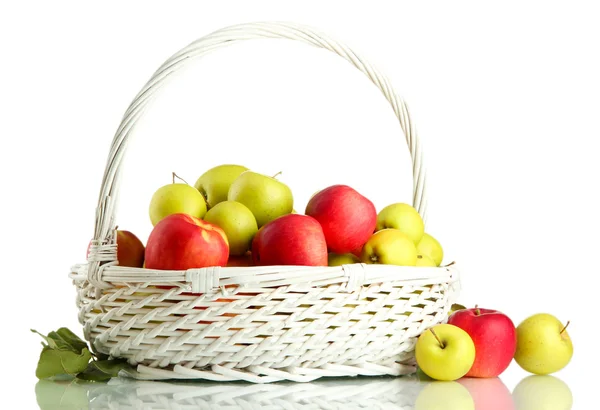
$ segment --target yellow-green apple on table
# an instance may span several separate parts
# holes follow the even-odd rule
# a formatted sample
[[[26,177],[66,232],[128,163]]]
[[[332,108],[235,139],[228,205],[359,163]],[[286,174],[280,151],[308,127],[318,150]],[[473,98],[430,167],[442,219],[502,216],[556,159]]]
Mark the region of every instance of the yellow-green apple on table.
[[[439,241],[428,233],[424,233],[423,236],[417,245],[417,250],[418,254],[423,255],[427,255],[435,262],[436,266],[440,266],[442,262],[444,254],[443,249]]]
[[[144,267],[145,252],[145,248],[141,240],[136,235],[129,231],[125,230],[117,230],[117,255],[118,265],[127,267],[140,268]],[[88,246],[86,255],[89,255],[91,244],[91,240]]]
[[[418,253],[417,257],[416,266],[425,267],[437,267],[436,263],[429,256],[425,255],[419,255]]]
[[[149,236],[146,248],[146,268],[164,270],[183,270],[216,266],[225,266],[228,260],[229,252],[228,240],[222,229],[210,223],[186,214],[173,214],[164,218],[154,227]]]
[[[376,229],[379,230],[390,228],[397,229],[404,233],[417,245],[422,238],[424,233],[424,223],[422,218],[416,209],[410,205],[405,203],[394,203],[383,208],[377,215],[377,225]]]
[[[375,230],[377,214],[374,204],[367,198],[354,189],[346,185],[334,185],[317,192],[309,201],[305,210],[305,214],[314,218],[322,225],[329,251],[340,254],[352,253],[363,246]]]
[[[564,368],[571,360],[573,353],[573,347],[572,342],[567,331],[567,325],[563,325],[561,321],[553,315],[545,313],[539,313],[531,316],[522,321],[518,326],[516,331],[517,335],[517,345],[516,352],[514,357],[516,362],[525,370],[531,373],[542,375],[550,374],[558,371]]]
[[[568,385],[558,378],[550,375],[531,375],[521,380],[514,389],[512,394],[514,401],[516,410],[568,410],[572,409],[573,403],[573,395]]]
[[[297,214],[289,214],[278,218],[261,227],[253,240],[252,247],[252,257],[255,265],[291,265],[314,266],[327,266],[328,262],[327,247],[324,234],[320,224],[313,217]]]
[[[251,171],[245,171],[238,176],[231,185],[228,194],[228,200],[240,202],[250,209],[256,220],[259,228],[271,221],[283,215],[291,214],[293,207],[293,197],[291,189],[285,184],[273,177],[268,176]]]
[[[149,213],[151,223],[155,226],[164,218],[167,216],[180,213],[187,214],[196,218],[203,218],[207,211],[207,206],[204,198],[196,188],[184,183],[177,183],[173,183],[160,187],[153,195],[150,202]]]
[[[512,396],[510,391],[499,377],[486,378],[478,378],[464,377],[456,381],[466,388],[470,394],[474,402],[475,410],[514,410],[515,408]],[[535,406],[530,409],[537,409]]]
[[[206,199],[209,209],[219,203],[227,200],[230,187],[234,180],[238,178],[241,173],[249,170],[245,166],[233,164],[224,164],[212,168],[203,173],[197,180],[194,186]]]
[[[515,354],[517,342],[515,325],[507,315],[497,310],[476,307],[474,308],[460,310],[452,314],[448,319],[447,323],[457,326],[469,334],[475,346],[476,355],[473,365],[466,374],[467,377],[473,377],[486,378],[499,376],[510,364]]]
[[[422,333],[417,340],[415,348],[415,357],[418,365],[424,373],[435,380],[448,381],[456,380],[466,375],[473,364],[475,359],[475,346],[469,334],[457,326],[442,323],[434,326]]]
[[[230,255],[242,255],[250,250],[252,241],[258,230],[257,222],[251,210],[241,203],[234,201],[224,201],[217,204],[206,212],[204,220],[220,227],[225,233],[228,239],[229,245]]]
[[[415,401],[414,406],[414,410],[476,410],[475,403],[468,390],[456,381],[429,381],[426,385],[419,393]]]
[[[328,266],[340,266],[346,264],[352,264],[361,262],[359,258],[355,255],[351,253],[338,254],[331,252],[328,255]]]
[[[399,230],[388,228],[372,234],[363,247],[361,254],[361,261],[368,264],[384,264],[404,266],[416,266],[417,258],[417,252],[413,241],[405,234]]]

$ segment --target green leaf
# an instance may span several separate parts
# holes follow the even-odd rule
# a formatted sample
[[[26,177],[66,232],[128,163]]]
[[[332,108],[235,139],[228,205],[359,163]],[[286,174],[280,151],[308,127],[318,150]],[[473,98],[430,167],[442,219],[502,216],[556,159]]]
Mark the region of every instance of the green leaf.
[[[54,349],[49,345],[44,347],[41,353],[36,370],[36,377],[43,379],[64,375],[74,376],[85,369],[92,356],[90,352],[86,347],[79,353],[68,350],[60,350]]]
[[[80,338],[68,329],[64,327],[51,332],[46,336],[33,329],[31,331],[41,336],[47,343],[50,348],[65,351],[71,351],[80,354],[87,347],[87,343]]]
[[[77,378],[85,380],[96,381],[105,381],[118,376],[119,371],[129,366],[129,365],[125,359],[111,359],[107,360],[99,360],[90,362],[86,369],[77,375]]]

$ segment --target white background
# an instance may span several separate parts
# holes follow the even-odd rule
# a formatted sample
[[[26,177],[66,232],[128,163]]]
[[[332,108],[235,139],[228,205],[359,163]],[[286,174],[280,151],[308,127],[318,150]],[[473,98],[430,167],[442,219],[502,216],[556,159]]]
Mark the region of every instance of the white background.
[[[576,353],[568,367],[556,375],[569,385],[579,410],[592,395],[592,377],[599,365],[597,341],[592,335],[598,315],[598,174],[600,64],[598,60],[599,14],[591,2],[447,2],[351,1],[155,2],[36,2],[3,3],[0,7],[0,131],[2,276],[2,380],[11,381],[11,393],[20,392],[21,408],[35,408],[34,369],[41,346],[29,328],[47,332],[63,325],[79,331],[73,289],[67,275],[72,264],[82,262],[93,228],[95,206],[110,142],[126,107],[155,69],[170,55],[197,38],[227,25],[252,21],[281,20],[314,25],[359,50],[387,75],[409,106],[423,142],[429,177],[429,213],[427,229],[443,243],[448,262],[455,260],[462,270],[462,304],[502,310],[517,324],[532,313],[550,312],[569,325]],[[379,210],[390,202],[409,201],[412,187],[409,158],[396,118],[377,88],[349,64],[330,53],[288,41],[258,41],[222,50],[196,63],[170,83],[140,123],[127,156],[118,219],[120,228],[132,230],[145,240],[151,228],[147,213],[149,197],[175,171],[191,183],[205,170],[220,163],[241,163],[267,175],[283,171],[281,179],[292,186],[300,212],[313,192],[335,182],[350,184],[373,200]],[[526,375],[514,362],[501,378],[510,390]]]

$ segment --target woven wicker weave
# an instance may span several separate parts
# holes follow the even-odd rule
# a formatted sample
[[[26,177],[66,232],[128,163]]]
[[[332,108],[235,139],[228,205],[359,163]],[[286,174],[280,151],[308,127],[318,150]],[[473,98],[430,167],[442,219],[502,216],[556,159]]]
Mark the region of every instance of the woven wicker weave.
[[[221,29],[194,42],[169,58],[154,74],[128,108],[113,140],[100,193],[94,234],[87,263],[74,266],[70,275],[77,288],[77,305],[85,337],[97,351],[117,357],[126,357],[137,369],[133,376],[142,379],[204,379],[218,381],[242,380],[259,383],[286,380],[305,382],[324,376],[400,375],[414,372],[414,348],[417,337],[426,329],[445,320],[458,292],[458,273],[454,265],[435,268],[356,264],[334,267],[273,266],[259,267],[219,267],[178,271],[166,271],[120,267],[116,263],[115,210],[121,165],[130,135],[148,102],[169,76],[191,59],[200,57],[215,49],[250,39],[279,38],[295,40],[330,50],[348,61],[365,74],[383,93],[392,106],[405,136],[413,162],[413,205],[426,219],[425,176],[418,138],[405,104],[393,90],[388,80],[362,57],[337,41],[311,28],[287,23],[251,23]]]

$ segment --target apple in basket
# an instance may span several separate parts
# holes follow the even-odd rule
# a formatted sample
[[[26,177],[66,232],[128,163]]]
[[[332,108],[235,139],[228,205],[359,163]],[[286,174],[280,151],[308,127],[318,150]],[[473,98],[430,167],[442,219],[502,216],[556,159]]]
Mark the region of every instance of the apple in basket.
[[[197,218],[203,218],[207,211],[207,207],[205,199],[199,191],[190,185],[183,183],[175,183],[175,174],[173,174],[173,183],[160,187],[152,196],[149,207],[149,215],[153,226],[155,226],[166,216],[179,213],[188,214]]]
[[[377,215],[377,231],[389,228],[397,229],[405,234],[414,242],[415,246],[421,241],[424,233],[424,223],[420,215],[416,209],[410,205],[405,203],[394,203],[383,208]]]
[[[255,265],[291,265],[314,266],[328,266],[327,246],[323,229],[316,219],[306,215],[296,214],[290,214],[279,217],[260,228],[252,243],[252,257]]]
[[[222,229],[215,225],[186,214],[172,214],[161,220],[154,228],[150,234],[147,242],[145,267],[149,269],[172,270],[185,270],[193,268],[200,268],[214,266],[225,266],[228,260],[229,252],[228,240]]]
[[[474,308],[460,310],[452,314],[448,319],[448,323],[457,326],[467,332],[471,337],[475,345],[476,355],[474,363],[465,376],[470,377],[497,377],[508,367],[514,356],[516,349],[516,329],[511,319],[500,311],[476,307]]]
[[[259,228],[271,221],[283,215],[291,214],[293,209],[293,196],[290,188],[285,184],[275,178],[250,171],[245,171],[239,175],[231,185],[228,194],[228,200],[241,203],[247,207],[254,215]]]
[[[363,246],[376,229],[377,214],[374,204],[367,198],[349,186],[343,185],[333,185],[318,192],[310,199],[306,207],[305,214],[314,218],[321,224],[326,240],[329,251],[340,254],[355,252]]]
[[[250,209],[241,203],[234,201],[222,201],[210,209],[205,215],[204,220],[220,227],[225,233],[228,239],[230,256],[240,256],[245,254],[250,250],[252,241],[258,230],[256,219]]]
[[[117,230],[117,258],[119,266],[138,268],[144,267],[145,248],[141,240],[136,235],[129,231],[123,230]],[[91,241],[88,246],[86,255],[89,255],[89,251],[91,246]]]
[[[224,164],[212,168],[203,173],[197,180],[194,187],[205,197],[209,210],[219,203],[227,200],[229,190],[232,183],[238,178],[240,174],[248,170],[245,166],[232,164]]]

